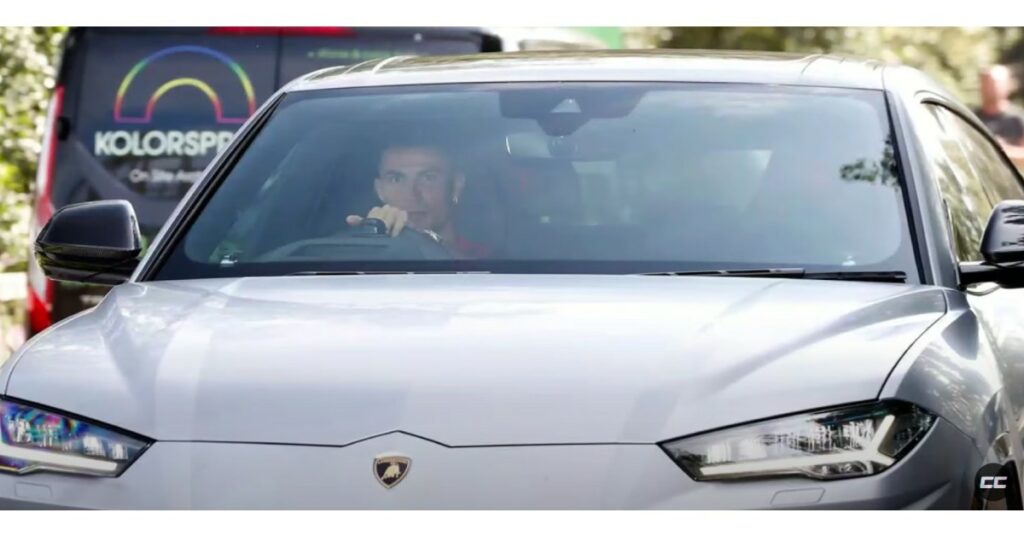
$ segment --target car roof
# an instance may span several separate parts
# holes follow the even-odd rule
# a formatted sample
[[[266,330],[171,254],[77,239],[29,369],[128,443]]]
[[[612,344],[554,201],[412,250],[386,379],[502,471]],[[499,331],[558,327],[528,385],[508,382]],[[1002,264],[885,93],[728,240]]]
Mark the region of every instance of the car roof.
[[[770,84],[871,89],[882,89],[882,74],[885,64],[877,61],[836,55],[722,51],[645,49],[641,50],[565,51],[494,53],[453,56],[399,56],[368,61],[355,65],[327,68],[299,78],[287,86],[286,91],[303,91],[317,89],[428,84],[549,81],[623,81],[692,82]]]

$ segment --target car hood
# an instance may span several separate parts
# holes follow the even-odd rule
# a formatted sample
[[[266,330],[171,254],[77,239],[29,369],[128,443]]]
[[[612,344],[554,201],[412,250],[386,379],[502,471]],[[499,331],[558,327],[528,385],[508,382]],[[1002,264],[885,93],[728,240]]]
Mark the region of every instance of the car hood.
[[[943,294],[938,288],[895,284],[740,278],[462,274],[275,277],[130,284],[115,288],[96,309],[64,322],[30,342],[12,364],[6,395],[91,418],[161,440],[233,441],[343,445],[398,430],[449,446],[580,443],[649,443],[750,420],[874,398],[902,353],[946,310]]]

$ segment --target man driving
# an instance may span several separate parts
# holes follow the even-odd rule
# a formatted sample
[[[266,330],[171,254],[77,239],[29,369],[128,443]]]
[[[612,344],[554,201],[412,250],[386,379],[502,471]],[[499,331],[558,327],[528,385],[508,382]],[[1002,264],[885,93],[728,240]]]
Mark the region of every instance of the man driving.
[[[366,218],[373,218],[383,221],[390,236],[395,237],[407,226],[435,237],[455,258],[473,258],[486,256],[487,252],[484,246],[468,241],[457,232],[455,209],[465,185],[465,175],[457,169],[446,151],[438,145],[420,140],[388,144],[381,152],[377,176],[374,182],[375,191],[382,205],[373,207],[366,216],[350,215],[345,220],[351,226],[359,226]]]

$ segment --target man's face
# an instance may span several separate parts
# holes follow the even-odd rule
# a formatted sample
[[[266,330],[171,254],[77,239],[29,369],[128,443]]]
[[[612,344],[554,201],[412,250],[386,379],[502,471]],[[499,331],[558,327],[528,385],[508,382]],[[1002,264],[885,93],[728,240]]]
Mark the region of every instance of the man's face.
[[[1007,98],[1010,92],[1011,83],[1009,73],[1001,69],[993,69],[983,73],[980,77],[980,91],[983,102],[992,103]]]
[[[378,177],[375,182],[376,191],[382,202],[406,211],[409,217],[409,225],[418,230],[430,230],[439,231],[451,219],[454,197],[461,192],[463,180],[461,175],[456,175],[446,157],[430,147],[394,147],[388,149],[382,154]]]

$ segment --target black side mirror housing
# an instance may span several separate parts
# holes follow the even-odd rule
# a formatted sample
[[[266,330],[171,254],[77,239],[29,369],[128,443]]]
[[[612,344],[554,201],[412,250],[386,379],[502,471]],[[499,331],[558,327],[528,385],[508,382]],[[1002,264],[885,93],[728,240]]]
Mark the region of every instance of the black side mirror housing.
[[[994,208],[986,227],[981,246],[984,263],[960,263],[961,284],[964,286],[976,283],[993,282],[1007,288],[1024,288],[1024,200],[1011,200],[1001,202]]]
[[[122,200],[106,200],[69,205],[57,211],[38,234],[34,248],[37,261],[47,277],[55,280],[113,285],[120,284],[129,278],[138,264],[142,247],[140,231],[134,210],[129,202]]]

